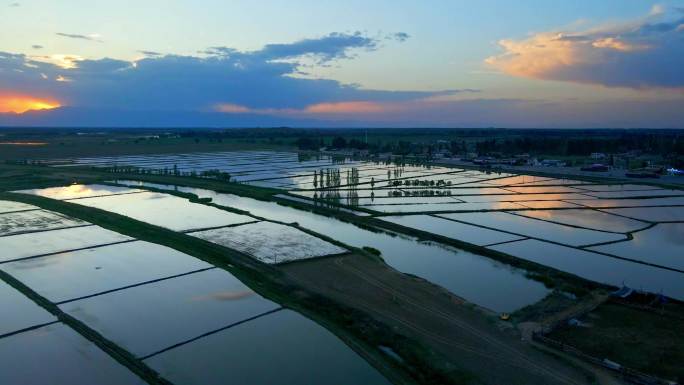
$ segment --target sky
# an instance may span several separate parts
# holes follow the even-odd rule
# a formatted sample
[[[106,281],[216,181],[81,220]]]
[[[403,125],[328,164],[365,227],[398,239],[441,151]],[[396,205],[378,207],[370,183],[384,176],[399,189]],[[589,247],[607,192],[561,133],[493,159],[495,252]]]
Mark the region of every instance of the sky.
[[[684,128],[684,0],[655,2],[641,0],[511,1],[480,0],[376,1],[239,1],[198,0],[94,1],[0,0],[0,125],[115,126],[239,126],[385,127]]]

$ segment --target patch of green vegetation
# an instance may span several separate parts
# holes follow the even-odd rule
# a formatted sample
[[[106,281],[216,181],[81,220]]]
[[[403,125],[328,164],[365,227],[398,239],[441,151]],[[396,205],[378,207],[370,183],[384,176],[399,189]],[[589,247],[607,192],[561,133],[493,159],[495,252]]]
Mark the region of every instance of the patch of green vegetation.
[[[573,299],[559,291],[555,290],[554,291],[536,303],[526,306],[512,314],[513,321],[518,323],[525,322],[538,322],[542,320],[574,305],[577,303],[577,299]]]
[[[364,246],[362,249],[372,254],[377,256],[381,256],[381,251],[375,248],[368,246]]]
[[[67,175],[63,175],[48,167],[42,166],[20,166],[0,164],[0,191],[6,191],[47,187],[58,185],[66,185],[73,182],[73,178]]]
[[[527,271],[525,275],[527,277],[526,278],[530,279],[535,280],[542,283],[546,288],[551,289],[555,288],[557,284],[555,280],[547,275]]]
[[[588,325],[584,327],[561,328],[551,333],[549,337],[575,347],[588,354],[600,358],[606,358],[625,366],[641,372],[680,382],[684,382],[684,332],[684,320],[661,315],[653,311],[646,311],[609,302],[600,306],[581,319]]]
[[[223,135],[214,130],[195,131],[174,129],[156,130],[152,129],[138,130],[114,130],[100,129],[95,131],[86,129],[35,129],[25,128],[15,132],[6,131],[3,139],[10,141],[39,141],[47,144],[40,146],[3,146],[0,152],[0,160],[42,159],[97,156],[109,156],[139,154],[153,154],[198,152],[253,150],[296,150],[291,141],[278,139],[270,135],[256,135],[260,130],[227,130]]]

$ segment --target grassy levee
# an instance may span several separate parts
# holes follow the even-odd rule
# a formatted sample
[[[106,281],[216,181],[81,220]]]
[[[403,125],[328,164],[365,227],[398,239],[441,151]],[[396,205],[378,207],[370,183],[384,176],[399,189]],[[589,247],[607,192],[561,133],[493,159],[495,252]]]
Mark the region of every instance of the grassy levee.
[[[0,163],[0,191],[6,191],[27,189],[49,187],[69,184],[77,181],[87,183],[94,182],[99,180],[99,175],[80,171],[76,173],[71,172],[67,173],[62,170],[44,166],[14,165]]]
[[[684,319],[663,314],[655,309],[640,309],[608,301],[582,317],[582,321],[589,323],[592,327],[560,327],[551,332],[548,337],[569,345],[599,359],[606,358],[640,372],[658,376],[669,381],[675,381],[681,384],[684,379],[684,367],[681,362],[684,358],[684,334],[680,331],[684,330]],[[668,306],[678,306],[681,311],[682,304],[668,304]]]
[[[300,312],[330,330],[370,362],[393,382],[397,384],[413,384],[453,383],[454,373],[445,373],[434,364],[442,359],[429,348],[403,336],[359,310],[348,307],[317,294],[303,289],[288,282],[285,276],[277,267],[261,263],[250,257],[237,251],[196,238],[109,212],[68,202],[30,195],[11,193],[0,193],[0,199],[22,202],[84,220],[110,230],[142,240],[167,246],[196,257],[228,271],[261,295],[282,305]],[[88,337],[98,340],[98,345],[105,346],[115,345],[68,315],[60,315],[67,323]],[[125,350],[119,348],[115,351],[126,359],[121,362],[132,368],[139,366],[151,370]],[[400,364],[379,350],[378,346],[388,346],[400,354],[405,363]],[[361,258],[370,258],[381,264],[378,257],[352,247],[343,245]],[[36,294],[12,278],[11,283],[31,297],[36,298]],[[39,298],[39,303],[54,312],[60,310],[44,298]]]

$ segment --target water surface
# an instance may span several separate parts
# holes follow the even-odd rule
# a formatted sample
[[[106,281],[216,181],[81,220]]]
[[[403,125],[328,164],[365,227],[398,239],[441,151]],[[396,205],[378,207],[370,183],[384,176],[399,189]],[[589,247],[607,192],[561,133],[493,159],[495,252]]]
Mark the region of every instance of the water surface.
[[[599,211],[590,209],[572,209],[570,210],[542,210],[516,211],[515,214],[555,222],[598,230],[616,232],[628,232],[642,229],[649,224],[646,223]]]
[[[10,201],[0,201],[0,214],[11,212],[26,210],[33,210],[38,209],[38,207],[31,205],[18,202]]]
[[[184,198],[153,192],[145,192],[135,194],[115,195],[100,197],[78,199],[75,203],[112,212],[133,218],[144,222],[178,231],[183,231],[242,223],[254,221],[254,218],[229,212],[198,203],[193,203]]]
[[[290,226],[264,221],[260,222],[230,227],[194,232],[190,235],[237,250],[252,256],[262,262],[274,264],[335,254],[345,253],[347,250],[320,239]]]
[[[142,241],[135,241],[83,250],[63,253],[12,262],[0,265],[0,269],[13,276],[40,294],[53,302],[60,302],[161,278],[172,276],[211,267],[213,266],[196,258],[167,247]]]
[[[109,356],[92,343],[65,325],[60,323],[46,326],[0,339],[0,359],[2,370],[0,370],[0,384],[15,385],[65,385],[69,384],[108,385],[145,385],[145,382]]]
[[[80,226],[86,225],[87,223],[74,218],[70,218],[60,214],[44,210],[34,210],[30,211],[26,211],[7,213],[0,215],[0,237],[29,232],[40,231],[44,231],[62,228]]]
[[[84,227],[61,229],[43,232],[21,234],[5,237],[0,237],[0,262],[22,258],[83,248],[130,240],[131,238],[115,232],[107,230],[98,226],[88,226]]]
[[[613,258],[592,252],[531,239],[492,246],[488,248],[509,254],[522,259],[528,260],[582,277],[591,280],[619,287],[624,284],[636,289],[641,289],[656,293],[661,292],[666,295],[677,299],[684,300],[684,274],[664,269]]]
[[[18,291],[4,282],[0,280],[0,335],[7,334],[38,325],[47,323],[57,320],[54,316]],[[3,340],[0,340],[2,346]]]
[[[395,216],[383,217],[380,219],[390,222],[399,224],[404,226],[463,241],[481,246],[491,244],[523,239],[522,237],[461,223],[427,215],[414,215],[410,216]]]
[[[433,243],[419,243],[415,238],[402,236],[391,236],[385,233],[375,233],[335,219],[265,201],[202,189],[178,187],[179,191],[193,193],[201,197],[211,197],[213,202],[217,204],[246,210],[255,215],[288,223],[296,222],[304,227],[356,247],[371,246],[381,251],[385,261],[395,269],[421,277],[443,287],[466,300],[495,311],[512,311],[538,301],[550,292],[541,284],[525,277],[525,272],[482,256]]]
[[[72,185],[39,189],[20,190],[15,192],[36,195],[59,200],[74,199],[89,197],[138,192],[142,190],[123,187],[95,184],[87,185],[77,184]]]
[[[605,212],[625,216],[632,218],[648,221],[659,222],[677,221],[684,222],[684,207],[656,207],[640,208],[635,208],[609,209],[604,209]]]
[[[146,363],[176,384],[197,385],[225,385],[227,379],[236,384],[272,385],[362,384],[390,384],[383,376],[329,331],[295,312],[283,309],[279,311],[254,319],[146,359]]]
[[[569,245],[576,246],[626,239],[625,235],[594,231],[596,230],[581,229],[520,216],[504,212],[489,212],[487,213],[470,213],[448,214],[439,214],[440,217],[462,221],[469,223],[492,228],[530,237],[539,238]]]
[[[632,240],[602,246],[592,247],[591,249],[632,259],[644,261],[684,271],[684,223],[674,223],[670,224],[659,224],[652,228],[634,233]]]
[[[278,308],[280,306],[260,296],[228,272],[220,269],[214,269],[132,288],[60,305],[64,311],[80,320],[137,356],[142,357],[209,332]]]

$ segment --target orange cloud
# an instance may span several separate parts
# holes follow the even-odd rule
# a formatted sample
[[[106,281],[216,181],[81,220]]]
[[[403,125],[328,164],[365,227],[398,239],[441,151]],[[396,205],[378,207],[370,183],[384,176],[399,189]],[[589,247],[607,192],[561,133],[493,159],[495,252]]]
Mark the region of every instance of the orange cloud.
[[[314,104],[308,106],[302,109],[290,109],[292,108],[278,109],[269,108],[263,109],[254,109],[240,105],[228,103],[222,103],[215,106],[214,110],[219,112],[236,114],[247,113],[262,114],[289,115],[293,116],[302,115],[343,115],[366,114],[377,114],[395,110],[400,106],[395,103],[383,103],[368,101],[346,101],[344,102],[330,102]]]
[[[367,101],[348,101],[350,102],[321,103],[308,106],[304,111],[305,113],[318,114],[365,114],[386,112],[389,107],[385,104]]]
[[[592,47],[601,48],[608,48],[620,51],[624,51],[628,52],[643,49],[648,49],[648,45],[640,45],[632,44],[616,39],[618,38],[609,37],[596,40],[592,43]]]
[[[247,113],[251,112],[249,108],[244,106],[228,103],[224,103],[216,105],[215,110],[219,112],[228,113]]]
[[[683,18],[665,15],[663,7],[654,7],[650,14],[643,18],[616,24],[599,25],[595,28],[569,32],[541,32],[519,40],[506,39],[497,42],[504,53],[485,59],[486,64],[508,75],[537,79],[564,81],[588,84],[595,84],[613,87],[627,87],[639,89],[664,87],[669,88],[682,88],[684,81],[681,70],[684,59],[682,52],[682,41],[679,30]]]
[[[537,78],[545,78],[548,73],[558,68],[574,66],[583,57],[578,51],[579,47],[577,42],[557,33],[541,33],[523,41],[505,40],[499,41],[499,45],[504,49],[505,53],[501,55],[487,58],[486,63],[510,75]]]
[[[8,93],[0,93],[0,113],[12,113],[21,114],[33,110],[41,110],[58,108],[62,105],[55,100],[18,94]]]

